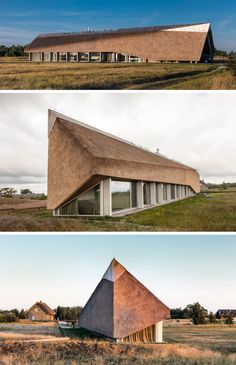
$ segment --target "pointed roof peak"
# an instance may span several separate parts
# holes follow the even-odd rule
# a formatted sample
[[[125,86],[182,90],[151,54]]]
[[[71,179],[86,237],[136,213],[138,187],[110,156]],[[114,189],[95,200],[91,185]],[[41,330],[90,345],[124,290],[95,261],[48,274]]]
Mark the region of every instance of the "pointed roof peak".
[[[113,258],[108,268],[103,276],[104,279],[114,282],[126,271],[127,271],[125,267],[120,264],[115,258]]]

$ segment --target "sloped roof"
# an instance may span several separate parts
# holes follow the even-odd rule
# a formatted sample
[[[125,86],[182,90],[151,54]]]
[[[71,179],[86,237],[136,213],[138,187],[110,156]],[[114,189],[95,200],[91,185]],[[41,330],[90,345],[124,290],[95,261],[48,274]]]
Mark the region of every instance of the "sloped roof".
[[[29,312],[33,307],[38,306],[45,314],[54,316],[56,314],[47,304],[42,302],[43,301],[39,301],[35,303],[28,311]]]
[[[74,139],[95,157],[104,158],[124,160],[135,162],[138,162],[175,167],[186,169],[193,169],[186,165],[168,158],[160,153],[155,153],[145,148],[140,147],[134,143],[130,142],[98,129],[74,119],[49,109],[49,136],[53,127],[56,122],[60,123],[61,127],[65,129]]]
[[[69,42],[81,42],[86,41],[97,38],[108,36],[126,35],[130,34],[147,33],[166,31],[170,30],[175,31],[198,32],[208,32],[210,25],[209,23],[195,23],[191,24],[166,25],[158,26],[147,27],[131,28],[124,28],[112,30],[96,31],[91,31],[68,33],[54,33],[40,34],[26,47],[26,51],[30,49],[38,48],[46,46],[60,42],[65,39]]]
[[[80,326],[87,329],[111,338],[123,338],[146,328],[162,320],[169,318],[169,308],[163,303],[120,264],[117,260],[113,259],[103,277],[80,314]]]
[[[207,51],[206,59],[211,59],[214,51],[214,45],[210,23],[197,23],[195,24],[187,24],[133,28],[129,28],[113,30],[93,32],[67,33],[42,34],[35,38],[25,49],[26,52],[114,52],[134,55],[143,59],[148,59],[152,61],[160,60],[179,61],[200,61],[203,55],[204,45],[210,45],[211,51]]]

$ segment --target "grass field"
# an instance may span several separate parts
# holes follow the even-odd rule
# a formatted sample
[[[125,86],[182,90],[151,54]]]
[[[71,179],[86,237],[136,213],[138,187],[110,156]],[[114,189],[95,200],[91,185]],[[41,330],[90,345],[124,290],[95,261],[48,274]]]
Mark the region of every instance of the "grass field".
[[[61,218],[53,217],[52,212],[45,209],[34,211],[25,210],[6,213],[0,211],[0,231],[99,231],[200,231],[236,231],[236,192],[226,192],[220,193],[200,194],[194,197],[166,205],[161,206],[123,217],[86,218],[82,217],[70,218]]]
[[[61,331],[58,329],[57,323],[53,322],[50,323],[46,322],[44,323],[24,321],[23,322],[11,323],[0,323],[0,341],[13,340],[34,340],[57,339],[58,337],[62,337]]]
[[[35,364],[44,365],[48,364],[53,365],[72,365],[83,364],[92,365],[96,364],[101,365],[127,365],[131,364],[140,365],[221,365],[232,365],[236,363],[236,327],[218,326],[198,326],[200,327],[190,326],[187,329],[181,326],[177,328],[164,328],[164,339],[169,343],[154,345],[146,345],[118,344],[106,341],[101,341],[89,339],[72,339],[65,342],[59,341],[55,341],[47,342],[43,341],[39,342],[20,341],[14,338],[0,342],[0,365],[22,365]]]
[[[199,74],[216,69],[220,65],[216,64],[185,64],[183,63],[177,64],[98,64],[58,63],[54,64],[46,63],[30,63],[22,58],[5,58],[0,58],[0,89],[25,89],[29,90],[38,89],[96,89],[126,89],[138,85],[147,83],[179,78]],[[163,85],[159,88],[165,88]]]

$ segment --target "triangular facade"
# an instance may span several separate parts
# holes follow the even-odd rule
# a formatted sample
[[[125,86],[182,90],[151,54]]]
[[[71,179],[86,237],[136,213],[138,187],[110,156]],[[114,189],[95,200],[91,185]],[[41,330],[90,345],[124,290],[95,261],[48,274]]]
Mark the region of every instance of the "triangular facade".
[[[113,260],[104,275],[102,279],[88,301],[80,315],[79,322],[80,326],[103,336],[118,340],[124,340],[131,337],[134,339],[137,334],[139,334],[139,338],[144,337],[144,333],[149,333],[156,324],[161,322],[169,317],[169,308],[164,304],[142,284],[117,261]],[[150,335],[149,342],[152,342]]]

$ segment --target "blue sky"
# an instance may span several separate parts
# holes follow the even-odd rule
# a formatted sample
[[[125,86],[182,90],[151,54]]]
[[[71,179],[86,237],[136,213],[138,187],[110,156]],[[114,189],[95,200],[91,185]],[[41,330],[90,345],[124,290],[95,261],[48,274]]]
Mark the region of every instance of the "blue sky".
[[[236,297],[235,287],[236,277],[235,259],[236,255],[236,236],[222,235],[96,235],[0,235],[0,308],[27,307],[37,300],[43,300],[53,307],[59,305],[84,305],[101,278],[113,257],[120,261],[129,271],[170,307],[183,306],[198,301],[207,308],[216,312],[217,308],[235,307]]]
[[[166,1],[162,0],[138,0],[134,1],[124,0],[117,0],[113,1],[103,0],[67,0],[62,1],[58,0],[20,0],[10,0],[6,1],[0,0],[0,7],[1,20],[0,31],[0,43],[8,44],[17,43],[25,44],[29,42],[39,33],[52,32],[71,32],[85,30],[89,27],[94,30],[99,30],[124,27],[143,26],[200,22],[212,22],[215,40],[217,48],[230,50],[236,48],[235,40],[236,38],[236,4],[235,0],[173,0]]]

